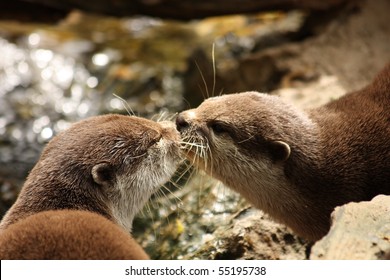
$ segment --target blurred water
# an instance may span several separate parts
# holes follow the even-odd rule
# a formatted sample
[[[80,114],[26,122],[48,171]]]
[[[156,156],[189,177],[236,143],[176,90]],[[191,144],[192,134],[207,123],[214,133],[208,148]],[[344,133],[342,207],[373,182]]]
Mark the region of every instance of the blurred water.
[[[126,113],[123,104],[114,94],[122,97],[136,114],[149,118],[162,113],[172,113],[189,106],[183,98],[184,91],[194,95],[199,95],[203,86],[195,83],[194,88],[184,88],[184,79],[191,79],[186,73],[192,64],[199,63],[191,59],[194,52],[200,49],[209,57],[211,70],[211,47],[214,43],[217,50],[214,54],[217,71],[223,71],[224,66],[253,50],[262,37],[277,28],[281,30],[298,28],[303,16],[295,12],[288,14],[274,13],[249,16],[233,16],[208,19],[186,23],[160,20],[148,17],[115,18],[72,12],[61,23],[54,25],[45,25],[0,21],[0,178],[4,171],[4,164],[11,162],[26,163],[30,167],[37,158],[43,144],[60,131],[68,127],[70,123],[94,115],[110,112]],[[11,173],[22,178],[26,170],[22,168],[21,176],[16,168]]]

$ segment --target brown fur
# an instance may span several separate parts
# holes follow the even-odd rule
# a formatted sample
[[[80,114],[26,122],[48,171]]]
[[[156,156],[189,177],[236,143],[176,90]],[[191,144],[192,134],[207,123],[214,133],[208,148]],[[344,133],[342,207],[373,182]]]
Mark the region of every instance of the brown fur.
[[[120,227],[102,216],[88,211],[62,210],[58,211],[45,211],[28,217],[8,227],[0,236],[0,259],[28,259],[90,259],[99,260],[140,259],[148,259],[147,255],[139,245],[131,238],[129,234]]]
[[[227,95],[206,100],[198,108],[180,113],[177,118],[177,127],[181,132],[183,140],[189,142],[184,148],[187,156],[196,165],[241,194],[257,207],[289,226],[298,234],[309,239],[316,240],[326,234],[330,226],[330,215],[334,207],[352,201],[370,200],[378,194],[390,194],[390,65],[388,65],[368,87],[350,94],[319,108],[305,112],[285,103],[278,97],[252,92]],[[205,147],[196,151],[194,143]]]
[[[130,233],[133,218],[155,191],[173,175],[180,160],[179,146],[178,142],[179,136],[172,123],[168,122],[157,123],[152,121],[132,116],[109,115],[90,118],[77,123],[55,137],[46,146],[38,162],[29,175],[19,195],[17,200],[2,220],[0,226],[0,234],[7,234],[8,227],[35,214],[50,210],[83,210],[98,214],[120,226]],[[30,218],[27,223],[39,218]],[[13,232],[21,228],[14,227]],[[87,234],[85,238],[90,238]]]

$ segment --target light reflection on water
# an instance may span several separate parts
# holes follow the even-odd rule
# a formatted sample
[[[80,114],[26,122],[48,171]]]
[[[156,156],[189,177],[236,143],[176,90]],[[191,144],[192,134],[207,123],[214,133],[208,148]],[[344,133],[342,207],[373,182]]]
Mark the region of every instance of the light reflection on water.
[[[49,49],[38,47],[42,39],[39,33],[32,33],[24,40],[18,40],[15,44],[0,37],[0,164],[4,164],[9,161],[23,163],[27,165],[32,164],[38,156],[43,144],[49,140],[57,133],[67,127],[69,123],[85,117],[98,114],[99,112],[97,107],[92,106],[93,101],[96,100],[94,88],[98,85],[98,79],[90,74],[88,70],[79,62],[75,58],[67,56]],[[90,81],[86,86],[85,81]],[[27,170],[32,166],[26,166]]]
[[[28,43],[33,47],[39,45],[39,44],[41,40],[41,39],[40,35],[36,33],[33,33],[28,36]]]
[[[103,53],[97,53],[99,54],[95,54],[92,58],[93,63],[97,66],[106,66],[109,62],[110,61],[108,55],[107,55]]]
[[[220,72],[224,65],[230,67],[228,61],[250,52],[262,35],[270,33],[270,28],[266,29],[262,28],[270,22],[260,15],[247,18],[242,16],[214,18],[191,22],[187,24],[144,17],[120,19],[73,12],[58,25],[40,26],[25,24],[27,30],[9,37],[13,39],[0,38],[0,164],[5,162],[6,155],[10,155],[14,160],[23,162],[28,151],[34,150],[37,157],[44,143],[68,125],[64,125],[92,115],[118,111],[125,113],[126,105],[139,116],[150,117],[162,112],[175,112],[184,108],[187,104],[183,97],[184,91],[188,100],[192,94],[201,95],[199,85],[191,85],[195,75],[188,66],[195,63],[197,50],[201,49],[206,55],[200,57],[211,62],[211,47],[214,42],[218,50],[215,54],[216,67]],[[288,18],[294,20],[303,16],[275,14],[275,21],[285,19],[289,26],[296,26]],[[12,25],[0,21],[0,34],[13,34],[7,30]],[[127,105],[114,97],[113,92],[126,100]],[[46,121],[42,124],[42,118]]]
[[[50,140],[55,134],[68,127],[70,123],[94,115],[110,112],[126,112],[124,107],[128,106],[138,114],[151,117],[166,106],[177,109],[182,103],[180,96],[181,90],[181,79],[170,77],[175,73],[167,67],[160,65],[164,70],[157,70],[140,62],[121,64],[122,54],[110,47],[100,47],[87,39],[74,38],[70,40],[60,41],[53,34],[43,31],[37,31],[24,36],[20,36],[12,41],[0,37],[0,164],[6,164],[10,161],[26,164],[28,170],[37,159],[44,143]],[[150,27],[159,25],[158,21],[150,20],[146,23],[141,19],[125,21],[125,27],[139,35]],[[127,104],[113,96],[113,92],[125,97]],[[156,75],[162,81],[156,83]]]

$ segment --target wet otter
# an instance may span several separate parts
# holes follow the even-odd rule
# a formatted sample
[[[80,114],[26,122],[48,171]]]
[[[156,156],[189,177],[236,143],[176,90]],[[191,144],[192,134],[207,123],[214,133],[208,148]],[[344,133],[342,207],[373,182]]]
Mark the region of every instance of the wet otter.
[[[370,200],[378,194],[390,194],[390,65],[388,65],[370,85],[361,90],[346,95],[317,109],[302,111],[277,97],[255,92],[248,92],[226,95],[207,99],[197,108],[180,113],[176,120],[177,128],[181,133],[183,141],[188,143],[183,147],[187,158],[191,160],[195,166],[205,171],[242,195],[256,207],[263,210],[279,221],[289,226],[299,235],[311,240],[317,240],[326,234],[330,227],[330,215],[334,207],[352,201]]]
[[[154,192],[173,175],[180,160],[179,135],[172,122],[156,122],[132,116],[110,115],[89,118],[75,124],[52,139],[45,148],[38,162],[29,175],[15,203],[7,213],[0,224],[0,232],[6,231],[9,226],[34,214],[50,210],[82,210],[96,213],[122,227],[127,231],[131,231],[132,221],[135,215],[143,206]]]

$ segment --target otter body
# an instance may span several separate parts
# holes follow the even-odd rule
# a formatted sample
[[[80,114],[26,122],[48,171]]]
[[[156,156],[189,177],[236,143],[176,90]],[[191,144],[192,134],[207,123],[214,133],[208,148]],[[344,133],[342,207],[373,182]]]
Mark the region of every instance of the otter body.
[[[148,200],[153,193],[173,175],[180,160],[179,143],[179,135],[172,123],[168,122],[157,123],[146,119],[131,116],[111,115],[106,115],[90,118],[75,124],[52,139],[45,148],[38,162],[29,175],[16,201],[0,223],[0,236],[6,232],[10,226],[29,217],[30,225],[34,219],[30,216],[46,211],[55,210],[82,210],[94,213],[130,232],[133,218]],[[87,233],[84,238],[90,238]]]
[[[298,234],[310,240],[317,240],[326,234],[330,227],[330,214],[336,206],[352,201],[369,200],[379,194],[390,194],[390,64],[379,75],[370,85],[361,90],[347,95],[322,107],[307,111],[302,111],[274,96],[253,92],[248,92],[221,96],[205,100],[198,108],[186,111],[178,115],[176,122],[183,139],[187,144],[183,148],[187,157],[197,166],[241,194],[255,206],[263,210],[279,221],[289,226]]]
[[[103,216],[89,211],[69,210],[58,210],[56,211],[44,211],[27,217],[11,225],[0,236],[0,253],[1,259],[53,259],[58,260],[63,259],[92,259],[97,260],[114,259],[150,259],[144,251],[130,236],[125,230]]]

